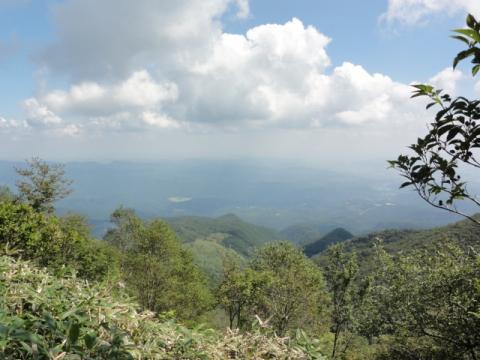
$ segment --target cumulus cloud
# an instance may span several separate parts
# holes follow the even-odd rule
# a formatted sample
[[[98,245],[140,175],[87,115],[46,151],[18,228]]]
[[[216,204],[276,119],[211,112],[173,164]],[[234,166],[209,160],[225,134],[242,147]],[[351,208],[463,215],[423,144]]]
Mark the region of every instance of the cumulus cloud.
[[[3,132],[20,129],[24,129],[28,126],[25,121],[21,121],[14,119],[8,119],[0,116],[0,130]]]
[[[249,0],[237,0],[237,4],[238,8],[237,15],[238,17],[243,19],[248,17],[250,13]]]
[[[170,82],[160,83],[155,82],[147,71],[143,70],[132,73],[130,77],[123,81],[112,85],[102,85],[95,82],[85,82],[73,86],[67,91],[58,90],[50,92],[43,96],[43,101],[47,106],[55,111],[65,113],[79,113],[96,116],[125,111],[138,108],[141,109],[150,109],[160,106],[163,102],[176,100],[178,96],[178,90],[176,85]]]
[[[173,72],[186,61],[208,56],[212,43],[222,32],[221,16],[232,6],[237,6],[239,17],[246,17],[249,13],[248,0],[178,0],[172,1],[144,0],[140,1],[122,0],[68,0],[54,6],[54,20],[57,30],[57,41],[44,49],[36,58],[39,63],[57,73],[67,75],[75,81],[82,80],[116,79],[128,76],[132,72],[148,64],[155,67],[158,72],[169,74]]]
[[[381,16],[381,19],[388,22],[397,22],[409,25],[414,25],[427,21],[429,16],[436,14],[446,14],[450,15],[461,12],[463,13],[467,12],[476,15],[480,15],[480,2],[477,0],[389,0],[387,11]]]
[[[40,103],[36,98],[30,98],[25,100],[23,105],[26,112],[26,120],[28,124],[33,127],[46,127],[58,125],[62,123],[62,119],[58,116],[45,105]]]
[[[81,133],[81,128],[105,128],[121,130],[131,130],[140,128],[144,125],[163,128],[172,127],[179,127],[179,123],[161,112],[162,105],[167,102],[175,101],[178,96],[178,89],[174,83],[166,82],[161,84],[154,81],[147,71],[142,70],[133,73],[130,77],[118,83],[107,85],[103,85],[93,82],[86,82],[71,86],[70,90],[57,90],[49,92],[39,97],[26,100],[25,105],[27,112],[27,121],[33,126],[49,126],[62,124],[62,119],[55,114],[61,114],[62,118],[77,120],[80,124],[67,123],[61,130],[59,134],[76,135]]]
[[[127,0],[104,0],[100,1],[86,0],[68,0],[54,7],[59,39],[39,55],[38,62],[49,69],[51,75],[66,75],[72,85],[65,89],[46,89],[24,102],[28,126],[52,129],[58,134],[75,135],[96,131],[134,132],[156,129],[179,129],[183,131],[197,131],[287,128],[305,129],[351,127],[378,127],[411,121],[420,107],[409,100],[410,90],[407,85],[396,82],[385,75],[367,72],[362,66],[346,62],[332,69],[327,49],[331,39],[312,26],[306,26],[297,17],[283,24],[266,24],[254,27],[241,35],[222,31],[221,16],[234,5],[238,17],[249,16],[248,0],[191,0],[165,1],[147,0],[135,3]],[[454,85],[459,73],[450,74],[446,70],[433,79],[441,84]],[[89,18],[89,26],[85,27],[84,18]]]
[[[456,92],[457,84],[463,77],[463,73],[458,70],[453,70],[450,66],[441,71],[430,79],[429,82],[437,88],[445,90],[448,94],[454,95]]]

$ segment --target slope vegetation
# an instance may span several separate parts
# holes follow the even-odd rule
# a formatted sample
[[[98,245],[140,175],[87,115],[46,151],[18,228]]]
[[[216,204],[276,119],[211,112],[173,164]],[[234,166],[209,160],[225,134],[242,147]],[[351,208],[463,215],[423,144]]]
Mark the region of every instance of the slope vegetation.
[[[123,294],[123,290],[116,285],[93,284],[70,275],[59,277],[53,276],[27,262],[13,259],[7,256],[0,256],[0,351],[4,360],[31,359],[107,359],[112,360],[155,359],[300,359],[324,359],[315,349],[314,343],[304,336],[293,339],[262,335],[258,332],[240,334],[230,330],[224,334],[202,328],[188,329],[172,321],[162,320],[148,312],[137,312],[138,306]]]
[[[185,243],[191,243],[198,239],[209,239],[235,251],[244,256],[250,256],[254,248],[261,246],[269,242],[281,239],[281,235],[274,230],[248,223],[242,220],[237,216],[232,214],[228,214],[217,218],[199,217],[192,216],[171,218],[167,220],[179,237]]]
[[[450,240],[464,248],[480,246],[480,227],[469,220],[463,220],[446,226],[423,230],[387,230],[368,234],[368,235],[356,237],[345,242],[346,250],[352,251],[356,251],[360,260],[364,263],[368,263],[373,255],[375,244],[382,244],[382,247],[388,252],[395,255],[405,254],[414,250],[430,248],[434,245],[439,242]],[[317,255],[316,258],[323,262],[325,256],[324,252]],[[480,215],[475,215],[476,218],[480,219]]]
[[[352,234],[343,228],[336,228],[318,240],[306,245],[304,249],[305,254],[309,257],[311,257],[321,252],[326,249],[331,245],[337,243],[345,241],[352,238],[353,236]]]

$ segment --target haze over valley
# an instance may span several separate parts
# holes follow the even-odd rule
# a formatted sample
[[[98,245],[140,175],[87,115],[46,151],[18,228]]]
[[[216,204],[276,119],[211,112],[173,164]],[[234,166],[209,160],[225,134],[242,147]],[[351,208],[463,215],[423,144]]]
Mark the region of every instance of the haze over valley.
[[[343,172],[278,161],[185,160],[180,161],[136,162],[72,162],[66,164],[67,177],[74,179],[74,193],[57,205],[59,213],[75,212],[85,215],[94,227],[96,235],[102,236],[108,227],[111,212],[120,205],[133,208],[145,219],[157,217],[167,218],[192,215],[210,217],[217,217],[231,213],[248,222],[284,231],[284,235],[296,227],[312,230],[317,237],[337,227],[343,227],[356,234],[391,228],[426,228],[453,222],[458,219],[428,206],[412,192],[400,190],[398,175],[388,168],[385,160],[383,173],[353,172]],[[11,162],[1,161],[0,166],[0,183],[14,186],[16,176],[13,166],[22,166],[21,162]]]

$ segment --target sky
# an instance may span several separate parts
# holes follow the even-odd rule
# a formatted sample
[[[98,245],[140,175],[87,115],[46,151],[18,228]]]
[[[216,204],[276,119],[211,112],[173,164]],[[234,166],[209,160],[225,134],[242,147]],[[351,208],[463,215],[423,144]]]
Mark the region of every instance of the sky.
[[[143,160],[197,158],[269,158],[311,163],[323,166],[354,167],[371,162],[380,163],[404,151],[405,147],[426,131],[426,123],[435,114],[424,110],[424,99],[410,100],[412,82],[430,83],[452,94],[480,95],[480,85],[469,74],[468,65],[451,70],[452,58],[463,46],[450,38],[450,30],[463,26],[466,13],[480,14],[480,1],[475,0],[184,0],[0,0],[0,159],[16,160],[37,156],[53,160]]]

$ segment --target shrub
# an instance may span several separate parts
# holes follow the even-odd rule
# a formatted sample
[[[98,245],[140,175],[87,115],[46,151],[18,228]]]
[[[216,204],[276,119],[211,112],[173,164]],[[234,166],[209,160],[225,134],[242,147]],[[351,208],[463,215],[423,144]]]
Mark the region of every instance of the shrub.
[[[117,255],[114,249],[109,247],[104,244],[86,237],[74,229],[61,225],[59,219],[53,216],[49,216],[36,212],[28,205],[0,202],[0,243],[2,252],[6,249],[17,257],[34,260],[39,266],[46,267],[55,272],[61,272],[66,268],[75,269],[80,277],[95,280],[104,279],[110,272],[115,271]]]
[[[237,359],[324,359],[317,347],[317,342],[300,333],[293,339],[266,336],[259,331],[243,334],[230,330],[224,335],[200,326],[194,329],[189,329],[172,321],[162,321],[156,318],[152,312],[137,312],[138,305],[130,301],[119,286],[91,284],[72,275],[56,277],[43,270],[36,269],[31,263],[2,255],[0,262],[0,350],[6,360],[31,359],[118,359],[210,359],[214,360]]]

